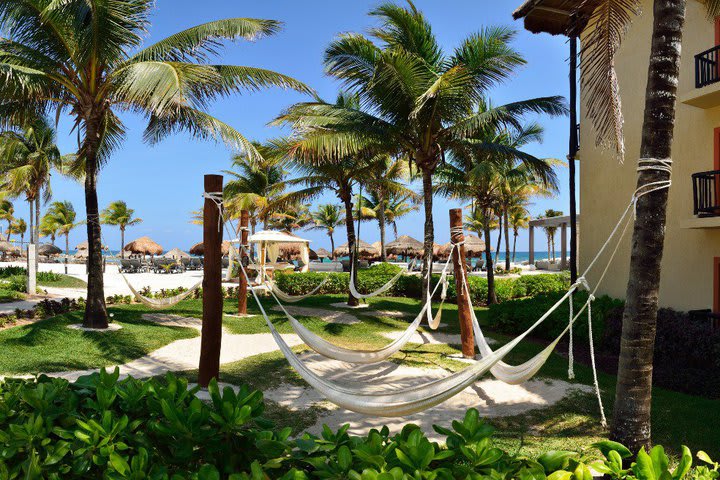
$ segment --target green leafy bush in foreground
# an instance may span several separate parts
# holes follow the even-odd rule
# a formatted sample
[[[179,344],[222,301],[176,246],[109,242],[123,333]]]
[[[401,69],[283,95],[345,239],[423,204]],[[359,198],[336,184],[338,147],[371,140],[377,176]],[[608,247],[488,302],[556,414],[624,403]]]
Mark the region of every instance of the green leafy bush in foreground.
[[[165,379],[141,381],[130,378],[119,381],[117,369],[114,373],[103,372],[79,379],[75,384],[42,376],[35,381],[8,380],[0,385],[0,479],[68,478],[148,479],[257,480],[349,479],[354,480],[466,479],[591,480],[591,469],[619,480],[709,479],[718,478],[718,466],[703,452],[697,453],[702,464],[692,469],[692,454],[685,447],[678,466],[673,469],[661,446],[648,453],[641,451],[629,469],[623,463],[632,454],[620,444],[605,441],[595,445],[605,459],[595,462],[576,452],[550,451],[535,459],[507,453],[493,445],[493,428],[480,419],[477,410],[469,410],[462,421],[454,421],[449,427],[433,427],[445,440],[442,444],[430,441],[417,426],[408,424],[397,435],[390,435],[388,428],[373,429],[363,436],[350,436],[347,424],[335,432],[325,426],[320,436],[305,434],[292,438],[290,429],[275,430],[262,416],[264,406],[262,394],[242,386],[236,394],[230,387],[220,391],[215,382],[209,387],[210,401],[206,403],[196,398],[197,388],[188,389],[187,381],[169,374]]]
[[[496,280],[496,289],[499,302],[546,293],[564,292],[570,287],[569,275],[563,274],[550,274],[528,275],[515,278],[501,278]],[[286,293],[293,295],[303,295],[313,290],[327,277],[328,281],[323,285],[317,294],[347,294],[350,275],[346,273],[320,273],[316,272],[298,273],[284,273],[278,272],[275,277],[276,285]],[[377,264],[357,272],[356,286],[359,292],[364,293],[376,290],[392,279],[400,271],[398,266],[386,264]],[[422,291],[422,281],[420,275],[403,275],[385,295],[420,299]],[[485,305],[487,298],[487,278],[470,275],[468,283],[472,299],[474,305]],[[454,301],[456,294],[454,282],[451,280],[448,292],[450,301]],[[440,275],[432,275],[432,287],[439,281]]]

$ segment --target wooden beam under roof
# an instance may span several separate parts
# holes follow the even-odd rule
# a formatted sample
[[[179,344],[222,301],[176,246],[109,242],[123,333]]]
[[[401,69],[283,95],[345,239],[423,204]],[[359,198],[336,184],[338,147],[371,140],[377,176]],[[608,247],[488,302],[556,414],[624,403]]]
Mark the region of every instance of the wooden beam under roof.
[[[515,19],[523,19],[526,30],[536,33],[549,33],[553,35],[578,35],[586,25],[597,3],[589,2],[581,11],[577,11],[577,0],[527,0],[512,14]]]

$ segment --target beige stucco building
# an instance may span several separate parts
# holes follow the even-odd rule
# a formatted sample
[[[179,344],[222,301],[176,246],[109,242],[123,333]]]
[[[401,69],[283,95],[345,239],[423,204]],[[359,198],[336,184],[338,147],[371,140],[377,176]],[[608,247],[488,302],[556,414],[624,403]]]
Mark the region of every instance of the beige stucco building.
[[[720,179],[720,157],[720,47],[713,49],[720,41],[720,23],[707,19],[703,4],[695,0],[689,0],[687,5],[673,149],[673,183],[669,197],[665,251],[663,259],[660,298],[660,305],[682,310],[712,309],[720,314],[720,198],[717,191]],[[579,244],[579,271],[585,267],[602,245],[626,207],[635,188],[637,161],[639,154],[652,26],[652,0],[643,0],[643,14],[635,19],[616,58],[616,67],[621,91],[626,153],[625,163],[619,163],[611,153],[595,146],[595,135],[590,120],[584,116],[582,91],[580,95],[580,124],[579,179],[580,209],[583,221]],[[574,2],[566,0],[530,0],[520,9],[529,30],[560,33]],[[631,228],[599,292],[619,298],[624,296],[628,278]],[[705,212],[695,212],[696,201],[698,207],[705,207]],[[587,277],[592,281],[597,278],[599,271]],[[700,187],[694,192],[694,182]]]

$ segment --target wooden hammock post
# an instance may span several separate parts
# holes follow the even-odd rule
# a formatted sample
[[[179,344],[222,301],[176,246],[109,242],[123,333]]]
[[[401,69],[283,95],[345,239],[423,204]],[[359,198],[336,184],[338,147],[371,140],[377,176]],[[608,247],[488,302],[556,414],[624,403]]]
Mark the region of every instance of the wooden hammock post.
[[[244,262],[248,257],[246,248],[247,248],[249,232],[248,230],[249,222],[249,212],[246,210],[242,210],[240,218],[240,227],[241,231],[240,236],[240,258],[238,259],[241,264],[246,265]],[[238,312],[241,317],[247,315],[247,279],[240,269],[238,273],[239,278],[238,283]]]
[[[467,272],[465,260],[464,234],[462,230],[463,225],[462,220],[462,209],[450,209],[451,243],[460,245],[453,250],[452,257],[454,269],[454,276],[456,285],[458,313],[461,335],[462,353],[465,358],[474,358],[475,352],[475,346],[470,308],[470,303],[463,284],[467,281]]]
[[[219,377],[220,356],[222,331],[222,255],[221,251],[222,237],[222,227],[219,206],[211,199],[206,197],[204,202],[203,219],[204,260],[203,291],[203,307],[201,345],[198,382],[201,387],[207,387],[211,379]],[[208,194],[221,196],[223,189],[223,177],[219,175],[204,175],[204,191]]]

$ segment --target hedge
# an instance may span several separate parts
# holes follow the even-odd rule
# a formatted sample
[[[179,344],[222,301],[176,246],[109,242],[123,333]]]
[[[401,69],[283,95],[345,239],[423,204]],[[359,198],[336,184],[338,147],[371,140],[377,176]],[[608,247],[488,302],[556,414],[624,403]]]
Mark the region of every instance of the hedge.
[[[409,423],[393,436],[387,427],[372,429],[359,437],[348,434],[349,424],[335,431],[325,426],[320,437],[305,433],[291,438],[291,428],[278,429],[262,417],[264,410],[263,393],[241,386],[236,394],[230,386],[221,391],[213,380],[209,387],[210,402],[203,402],[195,396],[199,388],[188,388],[188,381],[169,374],[163,379],[136,380],[130,377],[119,382],[119,370],[82,377],[75,383],[42,375],[36,380],[5,380],[0,386],[0,478],[85,479],[89,478],[175,480],[191,479],[206,480],[308,480],[312,478],[361,480],[478,479],[586,480],[593,477],[584,454],[566,451],[549,451],[534,459],[501,450],[493,441],[494,428],[481,419],[476,409],[469,410],[464,418],[447,426],[432,427],[444,438],[441,443],[430,441],[418,426]],[[631,451],[616,442],[603,441],[594,445],[606,459],[592,464],[592,469],[616,479],[717,478],[718,466],[704,453],[697,454],[703,465],[691,469],[693,458],[686,447],[673,471],[662,447],[655,447],[650,455],[640,450],[637,463],[623,470]]]
[[[546,293],[566,291],[569,286],[569,275],[564,274],[549,274],[529,275],[511,278],[496,278],[496,289],[499,302],[503,301]],[[348,294],[350,273],[320,273],[316,272],[298,273],[284,273],[278,272],[275,277],[276,284],[283,291],[291,295],[303,295],[317,287],[325,278],[329,278],[317,294]],[[357,275],[356,286],[359,292],[366,293],[378,289],[396,275],[400,267],[387,264],[376,264],[367,269],[359,270]],[[422,291],[422,278],[418,275],[403,275],[385,295],[420,299]],[[474,305],[485,305],[487,298],[487,279],[483,277],[469,276],[468,283]],[[456,293],[454,282],[451,281],[448,291],[450,301],[454,301]],[[439,279],[440,275],[433,275],[431,286],[434,286]]]

